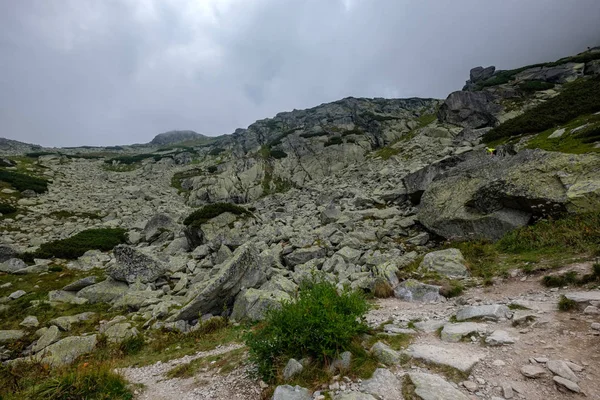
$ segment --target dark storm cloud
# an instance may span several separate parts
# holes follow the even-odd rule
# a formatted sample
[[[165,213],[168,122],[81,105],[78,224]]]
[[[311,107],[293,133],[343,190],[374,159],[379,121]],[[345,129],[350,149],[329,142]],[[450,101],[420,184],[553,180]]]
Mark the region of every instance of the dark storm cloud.
[[[46,145],[123,144],[148,141],[157,133],[173,129],[191,129],[210,135],[224,134],[281,111],[310,107],[347,96],[384,97],[445,97],[448,93],[461,88],[472,66],[492,64],[505,69],[559,58],[600,44],[600,2],[596,0],[411,1],[387,0],[61,0],[0,0],[0,136]]]

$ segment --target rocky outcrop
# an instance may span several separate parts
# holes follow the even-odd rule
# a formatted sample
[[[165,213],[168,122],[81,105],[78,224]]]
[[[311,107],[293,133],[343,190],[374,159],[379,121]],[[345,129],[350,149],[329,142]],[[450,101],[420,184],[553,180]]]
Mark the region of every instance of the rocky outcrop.
[[[519,73],[515,77],[515,82],[526,81],[543,81],[553,83],[564,83],[571,82],[584,75],[585,64],[581,63],[567,63],[561,65],[549,67],[543,66],[530,68]]]
[[[187,297],[187,303],[181,310],[177,310],[170,318],[171,321],[197,319],[200,315],[208,313],[220,314],[225,306],[231,306],[242,288],[253,288],[258,287],[266,281],[266,272],[264,267],[259,264],[258,253],[250,242],[236,249],[231,259],[224,263],[210,280],[196,284],[190,288],[190,293]]]
[[[107,270],[108,274],[115,280],[130,283],[138,282],[145,283],[153,282],[160,277],[166,272],[167,268],[164,264],[143,253],[138,250],[126,245],[120,245],[115,247],[114,252],[116,259],[116,263]]]
[[[270,309],[277,308],[281,308],[281,304],[285,301],[290,301],[291,299],[287,293],[280,291],[268,291],[256,289],[248,289],[237,296],[230,318],[236,321],[240,321],[244,320],[255,321],[263,320]]]
[[[186,141],[189,141],[201,139],[206,139],[207,137],[201,134],[189,130],[185,130],[181,131],[176,130],[163,133],[156,135],[150,143],[152,145],[165,145],[178,143]]]
[[[489,157],[482,153],[437,176],[430,184],[422,196],[418,217],[419,221],[429,229],[446,238],[462,240],[473,239],[497,240],[510,231],[527,224],[534,218],[558,216],[567,212],[583,212],[592,211],[600,207],[600,160],[595,155],[573,155],[537,150],[524,150],[514,156],[500,157]]]
[[[497,116],[503,108],[495,101],[494,96],[486,92],[476,92],[458,91],[450,94],[438,111],[438,117],[440,121],[455,125],[476,129],[490,126],[494,126],[497,122]]]

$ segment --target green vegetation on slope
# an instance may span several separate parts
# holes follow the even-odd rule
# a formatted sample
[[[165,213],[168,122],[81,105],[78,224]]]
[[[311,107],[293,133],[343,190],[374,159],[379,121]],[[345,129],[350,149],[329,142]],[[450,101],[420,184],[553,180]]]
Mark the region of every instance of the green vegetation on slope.
[[[581,79],[565,86],[564,90],[558,95],[514,118],[504,122],[484,135],[483,140],[488,143],[496,140],[509,138],[526,134],[538,133],[565,123],[579,116],[600,111],[600,76],[590,79]]]
[[[54,258],[75,259],[81,256],[88,250],[94,250],[109,251],[119,244],[126,243],[126,230],[119,228],[104,228],[102,229],[91,229],[82,231],[71,237],[42,244],[36,252],[24,254],[24,258],[29,261],[35,258],[49,259]]]
[[[600,152],[600,148],[595,147],[594,143],[600,140],[600,115],[591,114],[578,117],[559,127],[549,129],[535,136],[528,141],[526,147],[529,148],[538,148],[549,151],[558,151],[568,153],[579,154],[593,152]],[[558,128],[566,130],[561,137],[554,138],[549,138]]]
[[[28,175],[16,172],[5,170],[0,169],[0,180],[9,184],[19,191],[31,190],[35,192],[40,194],[46,192],[48,189],[48,181],[44,179],[30,176]]]
[[[284,303],[281,309],[273,309],[269,312],[265,321],[254,331],[247,335],[246,342],[250,350],[251,359],[255,362],[263,379],[273,381],[282,365],[291,357],[298,359],[309,357],[324,366],[340,353],[349,349],[352,343],[359,335],[368,331],[367,325],[361,320],[369,307],[368,303],[359,293],[346,291],[339,295],[334,284],[327,282],[314,282],[304,284],[295,302]]]

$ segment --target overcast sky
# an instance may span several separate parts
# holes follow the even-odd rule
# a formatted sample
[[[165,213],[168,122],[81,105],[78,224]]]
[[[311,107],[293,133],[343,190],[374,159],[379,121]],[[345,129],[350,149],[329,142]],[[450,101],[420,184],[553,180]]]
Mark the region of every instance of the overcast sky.
[[[471,67],[493,65],[505,69],[555,59],[585,50],[587,46],[600,45],[600,0],[591,0],[281,0],[0,0],[0,136],[49,146],[108,145],[148,142],[160,132],[176,129],[190,129],[208,135],[226,134],[281,111],[306,108],[345,97],[444,97],[463,86]]]

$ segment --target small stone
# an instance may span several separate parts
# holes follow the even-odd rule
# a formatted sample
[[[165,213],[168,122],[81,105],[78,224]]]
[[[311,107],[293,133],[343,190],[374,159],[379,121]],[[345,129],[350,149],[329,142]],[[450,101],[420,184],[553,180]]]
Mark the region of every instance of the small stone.
[[[486,344],[493,346],[500,346],[508,344],[515,344],[515,339],[510,336],[508,332],[501,330],[496,330],[489,336],[485,340]]]
[[[11,300],[15,300],[25,295],[26,293],[26,292],[22,290],[18,290],[12,293],[8,296]]]
[[[504,361],[500,360],[496,360],[491,363],[495,366],[500,367],[507,365],[506,364]]]
[[[534,360],[538,363],[546,363],[550,360],[546,357],[535,357]]]
[[[28,316],[18,325],[28,328],[34,328],[38,326],[39,326],[39,322],[36,316]]]
[[[511,385],[506,383],[504,383],[500,386],[502,387],[503,395],[505,399],[512,399],[514,395],[514,393]]]
[[[556,360],[551,360],[546,363],[547,368],[556,375],[560,376],[573,382],[578,382],[579,378],[575,374],[564,361]]]
[[[285,367],[283,371],[283,374],[284,380],[288,381],[289,380],[293,377],[301,373],[304,367],[296,360],[292,358],[288,362]]]
[[[546,375],[546,371],[544,368],[534,365],[526,365],[521,368],[520,372],[526,377],[536,379]]]
[[[479,387],[477,383],[470,381],[465,381],[461,383],[468,391],[473,392],[477,391]]]
[[[581,391],[580,387],[574,382],[556,375],[553,379],[553,381],[557,384],[562,387],[564,387],[571,391],[576,393],[580,393]]]
[[[591,329],[594,330],[600,331],[600,323],[592,323],[591,325]]]

